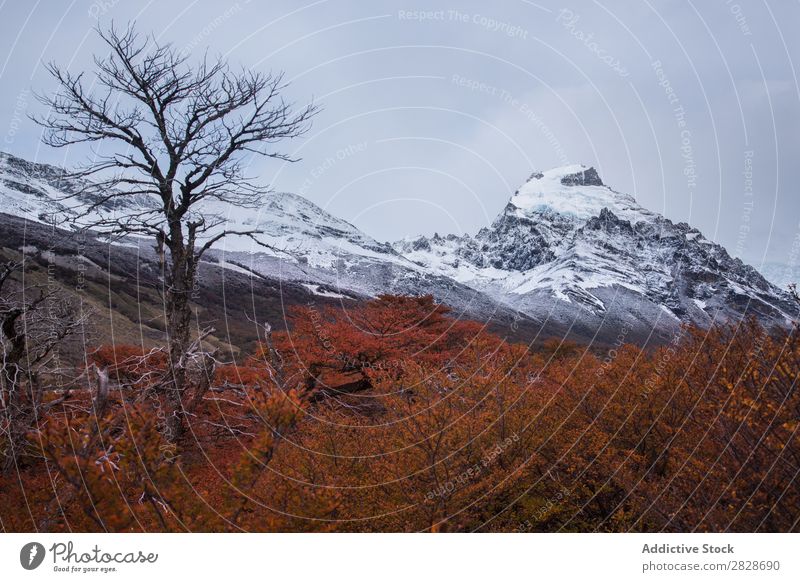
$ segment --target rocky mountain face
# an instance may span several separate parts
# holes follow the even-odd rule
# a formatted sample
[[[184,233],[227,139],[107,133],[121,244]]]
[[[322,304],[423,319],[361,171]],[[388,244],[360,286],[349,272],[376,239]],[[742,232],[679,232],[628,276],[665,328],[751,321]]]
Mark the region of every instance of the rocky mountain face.
[[[258,211],[222,208],[216,214],[226,217],[225,229],[259,230],[258,243],[248,238],[229,237],[209,256],[203,272],[203,285],[210,285],[207,294],[225,297],[224,285],[234,283],[251,294],[292,295],[289,303],[315,301],[346,304],[383,293],[431,294],[454,309],[456,314],[483,322],[502,334],[536,341],[555,336],[607,344],[619,336],[641,343],[668,341],[684,321],[704,326],[753,314],[766,325],[787,325],[798,313],[790,298],[752,269],[684,223],[677,224],[638,205],[632,197],[605,186],[594,168],[570,166],[533,174],[490,225],[474,235],[410,238],[390,245],[378,241],[298,195],[271,193]],[[81,199],[81,182],[66,179],[63,170],[2,154],[0,158],[0,212],[12,216],[0,217],[3,246],[10,252],[41,252],[50,242],[47,228],[22,228],[25,222],[65,225],[64,218],[92,200]],[[91,246],[94,264],[103,264],[101,248],[118,258],[114,264],[153,267],[152,243],[133,237],[112,243],[96,232],[70,260],[76,264],[83,260],[78,254]],[[125,207],[97,208],[98,213],[125,212]],[[62,244],[60,252],[69,255],[71,246]],[[147,200],[134,200],[131,205],[148,205]],[[70,233],[60,230],[60,240],[67,240]]]
[[[419,265],[481,291],[541,322],[555,322],[579,335],[600,338],[622,331],[631,341],[666,340],[684,321],[704,327],[752,314],[768,326],[787,325],[797,313],[797,307],[785,293],[774,286],[751,267],[730,256],[724,248],[704,238],[700,232],[684,223],[677,224],[638,205],[634,198],[605,186],[594,168],[568,166],[534,174],[514,195],[489,228],[482,229],[474,236],[421,237],[394,244],[396,250]]]

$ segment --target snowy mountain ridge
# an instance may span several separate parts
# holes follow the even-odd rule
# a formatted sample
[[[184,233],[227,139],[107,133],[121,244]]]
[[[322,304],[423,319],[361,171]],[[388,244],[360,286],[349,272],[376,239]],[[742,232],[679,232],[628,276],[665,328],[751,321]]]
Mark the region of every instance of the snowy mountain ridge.
[[[260,231],[258,243],[247,237],[224,238],[209,259],[221,268],[299,284],[320,297],[348,299],[388,293],[431,294],[470,318],[531,319],[547,332],[594,338],[610,335],[622,326],[631,330],[631,341],[668,337],[683,322],[704,326],[752,314],[767,325],[785,325],[797,316],[797,307],[785,293],[686,223],[677,224],[640,206],[633,197],[607,187],[594,168],[574,165],[534,173],[513,195],[491,225],[474,234],[408,238],[392,244],[382,243],[302,197],[287,193],[270,193],[258,210],[219,207],[214,214],[225,218],[224,229]],[[68,179],[63,170],[0,153],[0,211],[32,221],[50,223],[53,216],[75,215],[76,207],[93,202],[81,194],[82,182]],[[97,209],[100,214],[126,211],[118,206]],[[130,205],[148,205],[147,200],[132,200]]]

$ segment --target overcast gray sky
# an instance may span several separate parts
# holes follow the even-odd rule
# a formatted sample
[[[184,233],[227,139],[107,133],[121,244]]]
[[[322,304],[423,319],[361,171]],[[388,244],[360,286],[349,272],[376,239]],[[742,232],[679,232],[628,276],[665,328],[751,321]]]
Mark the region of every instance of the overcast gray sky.
[[[800,3],[712,0],[530,2],[526,0],[480,2],[319,0],[314,2],[254,1],[135,2],[130,0],[62,1],[3,2],[0,6],[0,130],[3,150],[30,159],[68,165],[79,162],[86,152],[47,149],[39,144],[40,130],[24,117],[39,107],[31,92],[54,89],[41,64],[52,59],[76,72],[90,67],[92,54],[101,50],[92,26],[136,20],[140,29],[200,55],[207,48],[251,69],[286,71],[291,97],[301,103],[312,97],[324,107],[309,135],[285,147],[303,160],[290,166],[273,160],[253,160],[252,173],[276,189],[297,192],[383,241],[421,233],[473,232],[490,222],[530,172],[572,162],[596,166],[607,185],[634,194],[641,204],[676,221],[689,222],[751,264],[760,266],[762,261],[798,262],[800,227],[798,168],[800,149],[800,88],[798,84]]]

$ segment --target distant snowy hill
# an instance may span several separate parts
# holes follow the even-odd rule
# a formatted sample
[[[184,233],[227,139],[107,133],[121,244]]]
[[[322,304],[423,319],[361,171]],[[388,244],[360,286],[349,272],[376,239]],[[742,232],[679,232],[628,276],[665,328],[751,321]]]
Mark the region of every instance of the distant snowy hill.
[[[258,243],[248,238],[227,237],[208,259],[208,265],[242,276],[286,283],[324,300],[357,300],[383,293],[431,294],[468,318],[489,322],[496,328],[516,329],[521,325],[533,330],[528,336],[566,336],[587,341],[607,342],[622,334],[631,342],[667,341],[684,321],[704,326],[752,314],[767,325],[785,325],[797,315],[797,307],[786,293],[685,223],[677,224],[640,206],[633,197],[606,187],[594,169],[576,165],[535,173],[509,200],[492,224],[474,235],[409,238],[393,244],[380,242],[300,196],[277,192],[266,197],[260,210],[218,207],[214,213],[226,219],[225,229],[259,230]],[[77,207],[94,202],[81,191],[85,183],[66,179],[63,170],[0,154],[0,212],[37,222],[52,223],[52,218],[74,215]],[[151,251],[151,241],[130,239],[115,246],[115,253],[133,246],[144,260]],[[99,214],[123,212],[128,208],[99,207]],[[150,204],[146,199],[126,203],[138,207]]]
[[[87,219],[112,216],[131,208],[140,208],[153,203],[142,197],[118,198],[113,204],[108,202],[100,204],[100,200],[97,195],[86,193],[88,181],[73,178],[63,169],[50,165],[31,162],[0,151],[0,211],[37,222],[66,226],[66,220],[83,213],[88,208],[93,208]]]

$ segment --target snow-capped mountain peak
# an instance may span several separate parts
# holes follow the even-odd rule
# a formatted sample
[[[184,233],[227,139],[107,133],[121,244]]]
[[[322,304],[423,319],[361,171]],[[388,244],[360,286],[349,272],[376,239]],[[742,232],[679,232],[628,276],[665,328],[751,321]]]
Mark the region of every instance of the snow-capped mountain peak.
[[[630,195],[617,192],[604,185],[595,168],[582,165],[570,165],[552,169],[544,172],[534,172],[529,179],[511,198],[509,202],[519,217],[526,217],[536,213],[555,213],[580,220],[586,220],[594,216],[598,216],[603,208],[607,208],[619,216],[629,218],[637,218],[633,215],[645,212]]]

